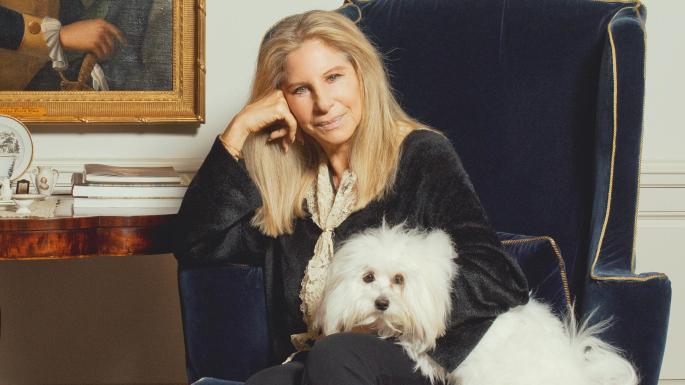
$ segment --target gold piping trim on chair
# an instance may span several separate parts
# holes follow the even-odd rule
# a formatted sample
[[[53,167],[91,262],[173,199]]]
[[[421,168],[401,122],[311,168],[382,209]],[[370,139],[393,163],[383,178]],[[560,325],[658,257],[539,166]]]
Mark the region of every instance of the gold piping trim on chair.
[[[625,9],[633,9],[639,15],[638,9],[641,5],[638,0],[635,7],[630,7],[622,8],[616,12],[609,22],[607,28],[609,40],[611,48],[612,62],[613,88],[613,126],[612,149],[610,168],[610,177],[605,216],[596,251],[590,272],[590,276],[593,280],[604,281],[637,281],[642,282],[654,279],[663,279],[667,278],[665,274],[659,273],[652,274],[639,277],[608,276],[596,275],[595,270],[602,248],[607,225],[610,216],[611,208],[616,150],[618,123],[618,115],[617,111],[618,95],[617,63],[616,48],[613,36],[612,26],[617,16]],[[631,273],[635,264],[634,259],[634,248],[631,252]],[[641,26],[644,30],[643,24],[641,19]],[[639,196],[639,184],[638,186],[638,198]],[[638,174],[638,184],[639,182],[639,172]],[[633,236],[635,236],[635,227],[634,232]]]
[[[633,246],[631,252],[631,271],[635,271],[636,265],[636,254],[637,232],[637,227],[639,210],[641,186],[641,169],[642,163],[643,141],[644,135],[640,134],[640,139],[639,158],[637,174],[637,184],[636,201],[633,228]],[[643,3],[639,3],[634,9],[636,16],[639,20],[641,29],[643,33],[643,44],[645,55],[645,61],[647,56],[647,33],[645,25],[645,21],[640,13],[640,8]],[[643,79],[646,79],[646,66],[643,64]],[[644,112],[644,97],[642,105]]]
[[[571,310],[572,306],[571,295],[566,272],[565,263],[561,254],[560,250],[557,245],[554,239],[548,236],[539,236],[535,237],[530,237],[522,239],[504,240],[500,242],[504,245],[511,245],[527,243],[537,241],[545,241],[549,242],[557,258],[558,264],[559,266],[563,289],[567,307]]]

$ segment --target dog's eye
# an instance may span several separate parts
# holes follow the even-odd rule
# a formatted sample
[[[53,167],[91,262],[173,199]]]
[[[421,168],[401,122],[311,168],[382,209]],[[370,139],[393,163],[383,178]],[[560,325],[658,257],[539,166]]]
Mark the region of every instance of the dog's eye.
[[[396,274],[393,278],[393,282],[396,284],[401,285],[404,283],[404,278],[402,274]]]
[[[363,281],[366,283],[370,283],[374,281],[375,279],[374,273],[372,272],[367,272],[363,277]]]

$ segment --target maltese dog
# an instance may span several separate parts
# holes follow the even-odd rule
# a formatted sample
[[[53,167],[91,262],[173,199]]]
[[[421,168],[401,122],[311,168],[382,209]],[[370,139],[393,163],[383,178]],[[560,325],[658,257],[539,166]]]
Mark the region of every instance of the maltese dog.
[[[618,350],[596,336],[606,327],[606,323],[577,326],[572,314],[563,322],[555,316],[548,306],[532,298],[527,304],[513,308],[497,317],[487,332],[463,362],[450,374],[427,354],[436,346],[436,339],[444,334],[452,309],[450,297],[452,279],[460,279],[454,259],[458,258],[449,235],[440,230],[424,231],[406,228],[403,224],[392,227],[384,225],[353,236],[340,247],[328,269],[323,299],[315,314],[314,325],[325,335],[348,331],[370,331],[382,338],[395,337],[411,359],[416,362],[415,370],[420,370],[432,383],[439,382],[454,385],[636,385],[638,380],[633,366],[619,354]]]

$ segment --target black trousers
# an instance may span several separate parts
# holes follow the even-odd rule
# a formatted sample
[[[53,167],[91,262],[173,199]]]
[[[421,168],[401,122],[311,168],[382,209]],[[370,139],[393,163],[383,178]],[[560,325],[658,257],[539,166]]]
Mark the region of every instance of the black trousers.
[[[316,342],[311,352],[298,354],[292,362],[268,368],[256,373],[247,380],[246,385],[431,385],[429,380],[413,369],[415,364],[404,352],[402,348],[390,340],[383,340],[373,335],[358,333],[342,333],[329,336]]]

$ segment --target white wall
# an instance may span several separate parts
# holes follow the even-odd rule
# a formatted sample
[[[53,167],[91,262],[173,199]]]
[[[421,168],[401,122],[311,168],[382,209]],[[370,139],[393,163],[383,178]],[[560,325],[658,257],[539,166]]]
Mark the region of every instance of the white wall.
[[[0,302],[2,321],[0,333],[0,384],[119,383],[181,383],[185,381],[182,338],[175,280],[175,263],[171,255],[138,257],[104,257],[83,261],[0,263]],[[90,129],[79,126],[31,127],[36,153],[34,164],[56,164],[75,167],[91,161],[149,163],[172,161],[177,167],[192,169],[198,166],[216,136],[246,99],[258,44],[264,31],[275,21],[285,15],[312,8],[333,9],[343,0],[265,0],[250,2],[207,0],[207,47],[206,124],[197,129],[190,127],[141,128],[136,126]],[[679,241],[685,238],[685,156],[682,151],[685,135],[678,113],[682,111],[685,59],[685,36],[679,16],[685,13],[685,2],[681,0],[642,0],[649,8],[648,28],[647,93],[640,220],[638,224],[638,271],[659,271],[668,273],[674,282],[672,321],[662,378],[685,379],[685,367],[678,363],[685,354],[685,285],[685,264]]]
[[[683,98],[681,91],[685,85],[685,75],[682,70],[685,66],[685,32],[680,16],[685,10],[685,3],[681,0],[642,0],[647,8],[647,55],[645,121],[643,160],[648,164],[656,162],[685,162],[685,152],[683,148],[685,137],[683,120],[681,115]],[[682,166],[676,172],[682,174]]]

